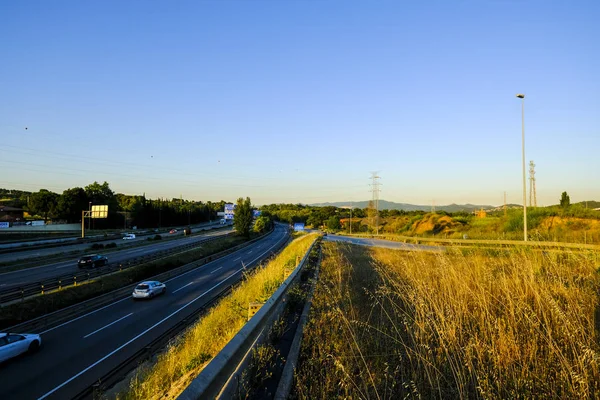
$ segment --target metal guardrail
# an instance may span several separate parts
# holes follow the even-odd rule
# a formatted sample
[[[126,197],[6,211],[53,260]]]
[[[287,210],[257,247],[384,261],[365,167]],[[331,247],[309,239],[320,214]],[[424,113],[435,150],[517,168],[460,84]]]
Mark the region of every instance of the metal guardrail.
[[[79,303],[64,308],[30,320],[8,328],[7,331],[16,332],[37,332],[55,326],[72,318],[97,309],[113,302],[117,300],[129,297],[133,289],[137,283],[124,287]],[[260,237],[214,254],[201,259],[146,279],[163,281],[187,272],[229,254],[241,249],[261,239],[273,232],[272,231]]]
[[[72,398],[77,400],[95,397],[96,394],[103,392],[106,388],[110,388],[115,383],[124,378],[129,372],[140,364],[144,360],[150,357],[157,352],[167,344],[171,337],[196,322],[197,318],[210,308],[215,303],[234,289],[241,282],[240,278],[234,285],[227,285],[219,291],[214,294],[208,301],[193,311],[193,313],[177,323],[151,342],[151,343],[136,352],[131,356],[124,360],[111,370],[98,379],[96,383],[88,387]],[[235,250],[231,249],[225,251],[230,253],[236,251],[257,241],[272,233],[274,229],[267,233],[267,234],[237,246]],[[282,249],[289,241],[281,241],[276,249],[274,249],[269,257],[271,257]],[[162,280],[157,278],[151,278],[153,279]]]
[[[114,263],[95,269],[78,271],[70,274],[65,274],[40,281],[16,287],[0,290],[0,307],[5,304],[20,300],[36,295],[40,295],[69,286],[74,286],[92,279],[146,263],[153,261],[185,251],[207,242],[229,236],[234,232],[227,234],[213,237],[169,249],[156,252],[140,257],[136,257],[120,263]]]
[[[35,242],[45,239],[33,239],[24,241],[6,242],[0,243],[0,254],[49,248],[85,244],[99,242],[110,240],[119,240],[123,237],[124,233],[117,233],[106,234],[108,236],[98,235],[91,236],[84,238],[77,237],[65,238],[56,238],[57,242],[52,242],[37,244],[28,244],[28,242]],[[164,230],[154,231],[143,230],[135,232],[138,237],[150,236],[158,234],[165,234],[169,232],[169,228]],[[218,227],[221,225],[218,222],[199,224],[192,227],[194,229],[206,230],[203,228],[214,227]],[[9,247],[5,247],[2,245],[14,243],[20,244],[19,246]]]
[[[575,243],[528,240],[527,242],[520,240],[508,240],[478,239],[453,239],[429,237],[407,236],[383,234],[378,235],[366,234],[355,234],[349,235],[341,232],[339,236],[343,236],[361,238],[379,239],[405,243],[410,242],[417,244],[428,244],[426,243],[457,245],[461,246],[468,245],[484,245],[507,246],[524,246],[546,248],[550,247],[576,249],[600,250],[600,245],[594,244]]]
[[[282,301],[288,289],[308,260],[310,254],[317,241],[315,240],[311,245],[302,259],[288,277],[266,303],[211,361],[178,397],[178,400],[212,399],[216,398],[235,372],[239,363],[243,360],[253,346],[263,330],[276,315],[276,310],[282,305]]]

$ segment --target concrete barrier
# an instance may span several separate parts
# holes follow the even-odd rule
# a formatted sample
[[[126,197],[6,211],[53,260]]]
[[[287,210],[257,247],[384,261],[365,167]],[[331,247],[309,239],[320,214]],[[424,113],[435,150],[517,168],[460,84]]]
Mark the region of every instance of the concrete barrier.
[[[268,323],[274,316],[277,310],[282,304],[282,300],[288,289],[306,263],[316,241],[309,248],[305,255],[288,277],[265,304],[250,320],[210,362],[190,384],[176,399],[181,400],[212,399],[218,396],[224,386],[235,371],[238,365],[245,357],[254,345]]]

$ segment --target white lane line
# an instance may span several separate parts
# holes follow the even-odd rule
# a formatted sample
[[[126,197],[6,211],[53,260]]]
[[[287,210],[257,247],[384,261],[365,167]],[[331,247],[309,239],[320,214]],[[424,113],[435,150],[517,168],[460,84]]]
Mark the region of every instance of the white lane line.
[[[172,292],[173,293],[175,293],[194,283],[195,282],[191,282],[187,284]]]
[[[227,280],[236,273],[242,270],[240,269],[221,281],[203,293],[164,318],[125,343],[97,361],[87,367],[40,397],[37,400],[41,400],[51,395],[61,388],[80,376],[119,351],[158,326],[164,322],[201,298]]]
[[[91,315],[97,312],[131,298],[129,296],[119,300],[112,303],[83,315],[58,325],[55,327],[51,328],[39,333],[40,335],[54,330],[69,324],[87,316]],[[163,282],[167,283],[173,280],[178,279],[184,276],[198,271],[198,267],[182,274],[169,279]],[[220,260],[215,260],[208,263],[203,266],[205,267],[211,264],[215,263]],[[283,239],[287,238],[285,234],[282,238]],[[282,240],[280,239],[275,243],[278,243]]]
[[[76,321],[80,319],[95,313],[111,306],[126,300],[130,300],[129,296],[125,298],[112,303],[93,311],[63,323],[52,328],[46,330],[39,333],[41,335],[49,332],[66,325]]]
[[[239,257],[235,259],[232,261],[236,261],[241,260],[241,257]]]
[[[72,267],[74,265],[72,265],[68,264],[70,265],[58,266],[60,267],[55,267],[55,269],[59,269],[68,267]]]
[[[211,272],[211,274],[223,268],[221,267],[220,267],[216,269]]]
[[[247,252],[247,254],[251,254],[252,252],[252,250],[251,250]]]
[[[121,318],[120,318],[117,320],[99,329],[98,329],[83,337],[84,339],[95,334],[96,333],[118,322],[132,315],[133,313],[133,312]]]

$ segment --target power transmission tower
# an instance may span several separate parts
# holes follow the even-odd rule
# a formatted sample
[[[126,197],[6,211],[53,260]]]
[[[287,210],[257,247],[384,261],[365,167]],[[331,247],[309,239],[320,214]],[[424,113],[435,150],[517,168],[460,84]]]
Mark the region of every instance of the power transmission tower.
[[[379,196],[380,190],[379,188],[380,184],[379,179],[381,178],[377,175],[377,171],[371,173],[371,177],[372,183],[370,184],[371,188],[372,196],[372,203],[375,210],[375,216],[376,234],[378,235],[379,216],[378,209]]]
[[[529,205],[537,208],[536,188],[535,169],[535,165],[533,161],[530,161],[529,165],[530,167],[529,172],[530,178],[530,198]]]

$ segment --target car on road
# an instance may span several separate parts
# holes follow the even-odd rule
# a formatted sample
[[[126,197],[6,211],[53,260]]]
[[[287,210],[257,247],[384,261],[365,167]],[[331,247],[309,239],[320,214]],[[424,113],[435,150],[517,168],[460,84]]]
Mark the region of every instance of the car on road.
[[[158,295],[166,293],[166,284],[156,281],[145,281],[137,285],[132,293],[133,299],[147,299],[152,298]]]
[[[27,352],[34,353],[41,347],[41,337],[37,334],[27,334],[5,333],[0,333],[0,362],[2,362]]]
[[[168,232],[171,234],[173,234],[177,233],[177,229],[172,229]]]
[[[78,261],[78,268],[94,268],[106,265],[108,264],[108,257],[101,255],[94,254],[92,255],[88,255],[81,257]]]
[[[132,240],[136,238],[136,235],[132,233],[127,233],[129,234],[125,234],[125,237],[124,235],[123,240]]]

